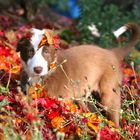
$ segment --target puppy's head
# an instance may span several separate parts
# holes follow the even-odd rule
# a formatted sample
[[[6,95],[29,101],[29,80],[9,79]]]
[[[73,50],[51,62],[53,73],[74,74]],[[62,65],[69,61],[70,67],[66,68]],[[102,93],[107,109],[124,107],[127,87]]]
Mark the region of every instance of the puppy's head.
[[[26,34],[28,35],[26,36],[21,39],[20,40],[17,47],[17,52],[20,52],[20,54],[23,64],[24,69],[30,77],[39,76],[43,76],[48,74],[50,64],[54,61],[55,57],[56,50],[58,43],[57,36],[53,34],[53,31],[49,30],[41,30],[33,28],[30,33]]]

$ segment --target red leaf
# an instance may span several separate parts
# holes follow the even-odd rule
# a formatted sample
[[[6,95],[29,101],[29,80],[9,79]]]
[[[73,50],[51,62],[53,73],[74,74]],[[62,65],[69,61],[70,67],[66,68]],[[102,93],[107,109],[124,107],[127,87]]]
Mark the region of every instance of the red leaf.
[[[6,97],[4,95],[0,95],[0,102]]]
[[[61,109],[61,108],[56,109],[58,110],[52,111],[51,111],[45,115],[50,119],[52,119],[59,115],[59,113]]]
[[[30,121],[31,122],[35,120],[37,120],[37,118],[30,113],[27,113],[26,115],[26,119]]]
[[[0,36],[3,36],[4,34],[4,33],[1,29],[0,31]]]
[[[53,37],[53,46],[57,49],[61,47],[59,47],[60,41],[60,37],[57,35]]]

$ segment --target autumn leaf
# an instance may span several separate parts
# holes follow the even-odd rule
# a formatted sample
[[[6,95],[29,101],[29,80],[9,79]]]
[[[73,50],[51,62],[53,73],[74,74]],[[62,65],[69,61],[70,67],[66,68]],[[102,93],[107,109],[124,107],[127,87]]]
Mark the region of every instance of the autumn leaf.
[[[65,130],[61,128],[63,127],[62,126],[65,122],[63,118],[59,116],[56,117],[51,120],[51,122],[52,126],[60,131]]]
[[[38,120],[37,119],[34,115],[28,112],[27,111],[26,116],[25,118],[31,122]]]
[[[82,129],[79,127],[77,127],[76,131],[77,135],[81,137],[83,132],[82,133]]]
[[[0,70],[3,70],[8,71],[10,69],[10,65],[7,61],[7,58],[5,56],[1,55],[0,58]]]
[[[134,75],[134,73],[132,69],[130,68],[124,68],[123,71],[124,74],[130,76]]]
[[[95,125],[90,122],[88,122],[87,126],[91,129],[89,130],[93,130],[97,133],[99,129],[99,126],[97,125]]]
[[[20,72],[21,68],[20,66],[16,65],[17,66],[13,66],[10,71],[12,72],[10,73],[16,74]]]
[[[39,49],[41,47],[47,45],[47,40],[46,36],[44,36],[38,46]]]
[[[3,36],[4,34],[4,33],[1,29],[0,31],[0,36]]]
[[[42,98],[44,98],[48,96],[47,90],[44,88],[45,87],[38,84],[34,85],[36,86],[30,86],[28,92],[29,96],[33,99]]]
[[[49,65],[50,69],[52,69],[56,68],[56,62],[54,62],[50,63],[50,67]]]
[[[16,35],[14,31],[12,30],[5,32],[5,35],[9,42],[11,43],[16,41]]]
[[[0,102],[6,97],[4,95],[0,95]]]
[[[47,38],[47,40],[48,44],[52,45],[53,43],[53,38],[52,33],[47,31],[46,33],[45,31],[45,35]]]
[[[56,49],[61,48],[59,47],[60,41],[60,37],[57,35],[56,34],[53,38],[53,42],[54,46]]]

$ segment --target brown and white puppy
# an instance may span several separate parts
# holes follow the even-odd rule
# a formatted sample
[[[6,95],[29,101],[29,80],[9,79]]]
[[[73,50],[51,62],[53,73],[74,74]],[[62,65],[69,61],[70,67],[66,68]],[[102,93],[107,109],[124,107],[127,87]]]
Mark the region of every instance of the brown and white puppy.
[[[126,47],[110,49],[111,50],[104,49],[99,47],[95,45],[82,45],[73,47],[66,50],[56,49],[51,45],[49,47],[47,44],[42,46],[38,48],[41,41],[45,32],[45,30],[32,29],[33,34],[30,41],[25,41],[21,40],[16,50],[20,52],[23,63],[24,69],[31,80],[30,82],[35,81],[32,79],[37,79],[41,77],[47,77],[46,80],[47,88],[49,96],[52,97],[73,98],[71,97],[77,98],[85,96],[90,92],[95,91],[99,91],[101,99],[101,104],[107,107],[107,111],[111,119],[115,122],[116,126],[119,126],[120,106],[121,108],[120,95],[120,87],[122,80],[122,76],[120,68],[120,62],[129,52],[137,43],[139,38],[139,28],[136,24],[128,23],[120,28],[114,33],[118,36],[127,30],[132,30],[132,39]],[[56,60],[56,65],[58,66],[55,71],[48,75],[50,63]],[[68,62],[63,63],[66,59]],[[28,80],[23,80],[24,82]]]

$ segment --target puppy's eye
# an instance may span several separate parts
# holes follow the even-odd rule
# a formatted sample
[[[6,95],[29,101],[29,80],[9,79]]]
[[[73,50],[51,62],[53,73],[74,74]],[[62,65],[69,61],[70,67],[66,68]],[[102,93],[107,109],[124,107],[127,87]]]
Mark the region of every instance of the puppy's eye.
[[[31,57],[34,55],[34,50],[33,49],[29,49],[28,52],[28,56]]]
[[[48,49],[46,47],[43,51],[44,54],[48,54]]]
[[[48,53],[48,50],[46,49],[45,48],[44,53]]]

